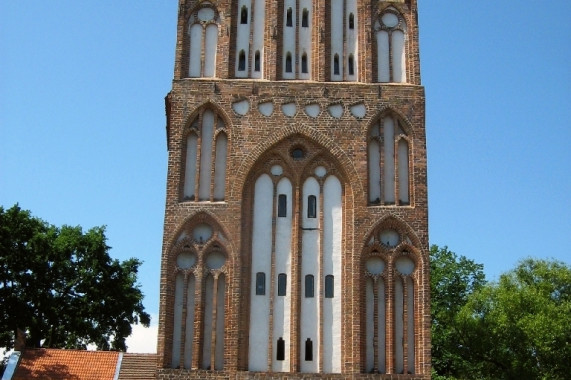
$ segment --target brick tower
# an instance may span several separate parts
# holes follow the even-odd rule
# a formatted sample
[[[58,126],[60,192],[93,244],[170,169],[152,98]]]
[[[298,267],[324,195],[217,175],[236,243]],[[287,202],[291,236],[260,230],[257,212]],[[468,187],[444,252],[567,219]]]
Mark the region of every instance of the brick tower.
[[[343,378],[375,378],[430,379],[430,338],[428,236],[424,90],[420,81],[417,14],[417,0],[372,1],[352,0],[179,0],[175,69],[172,89],[166,98],[168,163],[167,191],[162,258],[158,352],[158,379]]]

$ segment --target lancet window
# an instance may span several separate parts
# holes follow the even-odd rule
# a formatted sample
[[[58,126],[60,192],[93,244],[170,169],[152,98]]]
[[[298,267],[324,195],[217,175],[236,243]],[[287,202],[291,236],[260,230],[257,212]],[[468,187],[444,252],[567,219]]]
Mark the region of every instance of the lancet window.
[[[407,133],[403,122],[391,114],[385,114],[370,128],[368,140],[369,205],[411,205],[410,182],[411,171],[410,164],[410,138]]]
[[[174,299],[173,306],[171,368],[219,370],[224,370],[225,322],[226,310],[225,299],[227,283],[226,265],[227,259],[226,250],[222,242],[226,240],[219,231],[209,223],[198,222],[193,224],[188,230],[181,233],[178,240],[173,249],[172,263],[174,270]]]
[[[375,30],[377,46],[377,81],[382,82],[405,83],[407,80],[406,65],[406,52],[407,26],[403,16],[395,9],[389,6],[380,16],[376,21],[374,26]]]
[[[330,62],[331,81],[356,81],[358,68],[356,57],[358,57],[358,51],[357,2],[356,0],[332,0],[327,3],[329,3],[331,19],[330,44],[331,51]]]
[[[221,117],[210,108],[202,108],[186,130],[186,135],[184,147],[183,196],[183,201],[223,201],[225,197],[226,166],[228,138],[226,126]]]
[[[265,14],[266,0],[240,0],[236,2],[236,20],[235,24],[236,32],[236,45],[235,78],[263,78],[264,48]]]
[[[217,11],[211,3],[207,2],[203,2],[200,8],[192,13],[189,19],[189,27],[188,31],[189,35],[189,66],[188,77],[216,77],[216,59],[218,43],[219,24],[220,24]]]
[[[364,329],[366,354],[365,373],[416,374],[415,362],[419,345],[416,331],[420,329],[415,318],[418,313],[418,286],[421,276],[421,266],[417,252],[406,232],[389,227],[387,228],[378,228],[371,237],[368,245],[365,249],[363,263],[365,280],[364,299],[366,307]]]
[[[312,51],[312,6],[313,0],[284,0],[282,12],[283,18],[282,49],[282,61],[281,63],[283,79],[311,79]]]

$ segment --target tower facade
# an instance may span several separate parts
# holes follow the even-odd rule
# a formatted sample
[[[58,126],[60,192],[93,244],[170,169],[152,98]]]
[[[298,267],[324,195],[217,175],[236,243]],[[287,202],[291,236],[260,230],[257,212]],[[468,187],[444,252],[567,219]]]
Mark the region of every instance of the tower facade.
[[[390,378],[397,373],[408,379],[430,379],[430,336],[428,235],[424,89],[420,81],[417,14],[417,0],[383,1],[341,0],[179,0],[174,86],[166,98],[168,161],[167,193],[162,257],[158,352],[160,379],[190,378]]]

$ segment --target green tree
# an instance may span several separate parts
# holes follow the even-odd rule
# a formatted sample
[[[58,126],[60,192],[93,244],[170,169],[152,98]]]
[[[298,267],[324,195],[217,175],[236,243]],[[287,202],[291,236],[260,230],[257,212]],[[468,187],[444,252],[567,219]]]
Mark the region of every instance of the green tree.
[[[455,322],[464,332],[464,341],[467,347],[463,352],[468,361],[478,365],[479,378],[504,379],[568,379],[571,371],[571,268],[564,263],[557,261],[526,259],[514,269],[502,275],[497,283],[490,283],[472,295],[457,317]]]
[[[141,262],[134,258],[121,262],[109,257],[104,227],[95,227],[84,233],[81,227],[62,226],[58,227],[48,224],[16,205],[8,209],[0,208],[0,347],[13,348],[16,329],[24,330],[28,336],[26,344],[32,347],[75,348],[84,349],[90,344],[95,344],[101,350],[126,350],[125,340],[131,333],[131,324],[138,323],[148,326],[151,318],[145,311],[142,303],[143,295],[137,282],[137,273]]]
[[[464,256],[460,256],[444,247],[433,245],[430,250],[431,288],[431,304],[432,362],[434,379],[444,379],[467,378],[472,372],[473,364],[465,360],[463,352],[465,348],[463,342],[463,332],[456,322],[456,316],[467,302],[470,295],[484,286],[486,282],[482,264],[478,264]]]

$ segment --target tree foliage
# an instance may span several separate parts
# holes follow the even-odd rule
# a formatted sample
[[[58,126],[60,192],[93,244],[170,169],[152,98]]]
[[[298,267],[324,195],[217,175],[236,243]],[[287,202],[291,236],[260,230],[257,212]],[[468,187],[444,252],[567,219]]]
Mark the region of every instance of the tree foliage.
[[[463,332],[456,322],[456,317],[462,308],[468,301],[469,296],[484,286],[485,280],[482,264],[478,264],[464,256],[460,256],[444,247],[433,245],[430,250],[431,284],[431,302],[432,364],[435,372],[434,379],[439,375],[449,379],[460,378],[466,378],[471,372],[472,364],[464,359],[462,340]]]
[[[109,256],[104,227],[95,227],[84,233],[81,227],[62,226],[58,227],[48,224],[16,205],[8,209],[0,208],[0,347],[12,348],[17,328],[28,334],[26,345],[34,347],[71,348],[85,349],[90,343],[103,350],[126,350],[125,340],[131,333],[131,325],[136,322],[148,326],[151,320],[142,303],[143,295],[137,283],[137,273],[141,262],[134,258],[121,262]]]
[[[519,263],[516,268],[500,276],[499,281],[486,283],[483,272],[483,266],[444,248],[431,246],[431,299],[433,380],[469,379],[567,379],[571,370],[571,275],[571,268],[563,262],[545,260],[527,259]]]
[[[527,259],[519,263],[516,268],[502,275],[497,283],[488,284],[470,298],[458,316],[457,323],[465,332],[464,340],[468,346],[465,355],[473,363],[478,363],[478,369],[484,378],[503,379],[567,379],[571,371],[571,294],[571,268],[564,263],[557,261]]]

